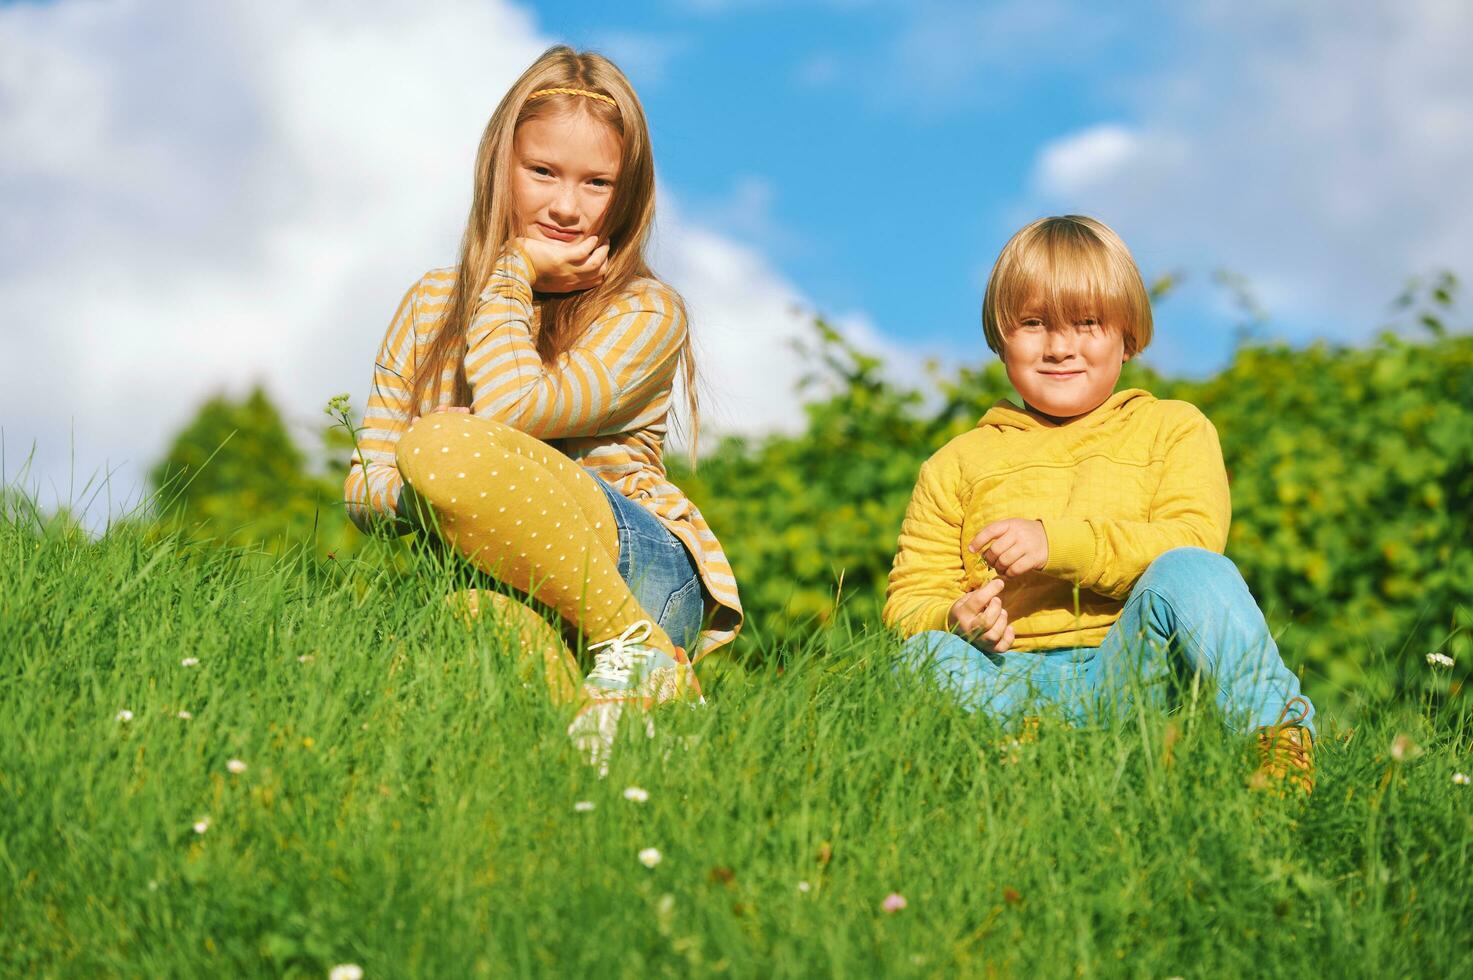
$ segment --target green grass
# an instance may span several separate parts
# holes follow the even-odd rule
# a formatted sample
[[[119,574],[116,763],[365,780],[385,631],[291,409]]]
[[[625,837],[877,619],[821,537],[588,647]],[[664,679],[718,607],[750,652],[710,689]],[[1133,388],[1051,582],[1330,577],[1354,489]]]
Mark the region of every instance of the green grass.
[[[1141,711],[1100,729],[1045,728],[1037,744],[1000,752],[997,732],[935,690],[891,669],[892,643],[836,629],[814,636],[809,648],[776,650],[761,669],[705,668],[710,706],[661,712],[659,736],[622,743],[605,781],[578,761],[562,733],[566,719],[517,679],[494,627],[462,628],[440,601],[452,583],[431,565],[391,574],[370,566],[195,548],[129,529],[92,543],[77,534],[35,532],[14,516],[0,521],[0,962],[8,975],[324,975],[334,963],[361,963],[368,976],[571,975],[1323,976],[1473,974],[1473,788],[1453,785],[1452,772],[1473,770],[1468,710],[1431,688],[1421,704],[1356,704],[1354,732],[1327,716],[1319,758],[1320,788],[1308,802],[1276,800],[1244,789],[1253,757],[1207,710]],[[1388,748],[1404,732],[1423,752],[1397,762]],[[904,911],[880,910],[889,892],[905,895]],[[664,857],[650,869],[636,855],[650,846]],[[622,797],[634,785],[649,791],[643,804]]]

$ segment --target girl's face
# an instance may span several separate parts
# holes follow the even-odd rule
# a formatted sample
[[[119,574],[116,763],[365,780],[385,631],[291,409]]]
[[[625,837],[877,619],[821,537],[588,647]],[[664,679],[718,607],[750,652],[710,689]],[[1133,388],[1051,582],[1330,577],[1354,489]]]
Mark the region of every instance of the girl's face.
[[[1017,323],[1004,333],[1001,357],[1010,381],[1029,407],[1060,422],[1087,414],[1111,397],[1125,361],[1123,333],[1111,328],[1088,316],[1075,323],[1050,323],[1042,310],[1025,308]]]
[[[620,167],[621,147],[619,136],[607,125],[581,110],[530,119],[519,125],[514,137],[511,184],[512,206],[521,236],[566,243],[600,233],[611,202]]]

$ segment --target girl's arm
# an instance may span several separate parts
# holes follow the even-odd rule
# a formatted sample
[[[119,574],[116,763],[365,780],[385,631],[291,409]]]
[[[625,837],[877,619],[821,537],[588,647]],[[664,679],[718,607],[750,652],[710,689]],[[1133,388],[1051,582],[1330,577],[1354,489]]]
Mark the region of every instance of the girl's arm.
[[[415,310],[422,279],[406,293],[388,328],[376,358],[372,384],[358,441],[344,486],[344,495],[350,519],[365,533],[399,535],[412,529],[398,511],[402,481],[395,462],[395,449],[400,435],[408,425],[410,386],[414,370]]]
[[[962,508],[955,462],[938,454],[923,465],[902,525],[897,552],[890,575],[882,618],[885,624],[908,636],[929,630],[950,630],[948,615],[953,603],[966,592],[962,553]]]
[[[540,439],[601,435],[629,430],[658,420],[668,408],[663,396],[671,389],[686,330],[685,316],[675,295],[658,282],[642,288],[637,297],[613,304],[555,366],[544,366],[537,352],[531,330],[532,312],[531,265],[520,248],[512,248],[497,265],[467,334],[465,370],[473,395],[472,410],[478,415],[496,419]]]
[[[1148,565],[1166,551],[1181,547],[1198,547],[1221,554],[1225,549],[1231,512],[1229,488],[1217,433],[1210,420],[1194,409],[1169,437],[1163,476],[1152,503],[1149,521],[1060,517],[1042,519],[1048,540],[1048,556],[1042,571],[1112,598],[1125,598]]]

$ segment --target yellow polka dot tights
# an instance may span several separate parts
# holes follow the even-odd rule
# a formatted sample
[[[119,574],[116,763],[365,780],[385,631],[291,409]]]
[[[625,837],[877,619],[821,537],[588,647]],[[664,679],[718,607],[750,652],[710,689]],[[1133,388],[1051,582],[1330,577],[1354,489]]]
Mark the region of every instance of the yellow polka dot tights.
[[[439,413],[421,418],[401,436],[397,450],[397,468],[414,495],[429,506],[441,537],[480,570],[544,603],[580,629],[589,644],[613,638],[640,619],[648,619],[617,570],[618,536],[612,512],[594,477],[547,444],[499,422],[464,414]],[[657,625],[647,642],[672,654],[676,648]]]

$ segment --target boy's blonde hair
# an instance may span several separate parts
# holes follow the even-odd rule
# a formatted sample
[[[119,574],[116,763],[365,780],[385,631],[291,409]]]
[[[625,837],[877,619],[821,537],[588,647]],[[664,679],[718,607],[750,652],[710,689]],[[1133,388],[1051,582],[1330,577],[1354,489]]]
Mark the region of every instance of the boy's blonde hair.
[[[1030,306],[1051,322],[1074,323],[1085,317],[1095,317],[1106,328],[1122,332],[1125,354],[1133,356],[1146,348],[1152,338],[1153,322],[1149,297],[1138,269],[1126,245],[1112,229],[1093,218],[1075,215],[1039,218],[1016,233],[1002,249],[989,280],[983,304],[983,324],[988,346],[1000,354],[1007,331]]]

